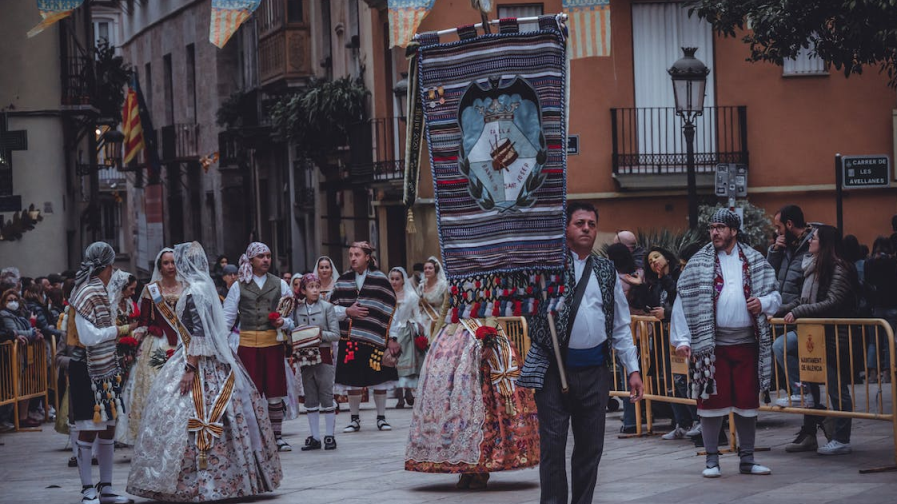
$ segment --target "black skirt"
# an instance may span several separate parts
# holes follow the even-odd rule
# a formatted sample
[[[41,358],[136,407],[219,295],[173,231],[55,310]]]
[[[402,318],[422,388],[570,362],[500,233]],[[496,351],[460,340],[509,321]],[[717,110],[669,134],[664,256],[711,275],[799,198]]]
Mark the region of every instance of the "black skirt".
[[[363,387],[376,385],[386,382],[399,380],[396,368],[382,366],[382,357],[385,349],[363,341],[341,338],[339,342],[339,349],[337,358],[335,383],[351,387]]]

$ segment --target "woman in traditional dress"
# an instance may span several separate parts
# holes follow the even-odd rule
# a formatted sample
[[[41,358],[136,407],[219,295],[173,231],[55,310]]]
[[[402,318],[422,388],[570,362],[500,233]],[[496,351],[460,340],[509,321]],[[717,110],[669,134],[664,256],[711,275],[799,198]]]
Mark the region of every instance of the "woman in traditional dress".
[[[118,346],[119,365],[124,383],[125,392],[127,392],[127,384],[136,354],[137,348],[132,346],[136,341],[132,336],[138,325],[135,315],[139,312],[131,298],[136,292],[137,281],[134,276],[123,270],[115,270],[107,287],[107,291],[112,311],[112,319],[118,330],[117,342]],[[129,431],[128,416],[122,413],[116,426],[116,441],[123,442],[128,442],[127,432]],[[128,402],[127,395],[123,392],[122,400],[127,406]],[[124,351],[126,346],[131,346],[132,350],[130,353]]]
[[[321,283],[320,290],[321,299],[329,302],[336,280],[333,274],[337,271],[332,259],[326,256],[320,256],[316,263],[316,273]]]
[[[441,318],[444,318],[447,307],[448,288],[448,284],[444,270],[441,264],[435,257],[430,256],[424,264],[424,280],[421,284],[419,295],[421,300],[420,304],[422,311],[427,317],[430,323],[425,329],[428,336],[434,335],[437,329],[436,325]]]
[[[132,445],[136,439],[144,409],[145,402],[159,369],[154,364],[164,360],[175,348],[178,342],[176,305],[181,295],[182,287],[174,261],[174,250],[170,248],[163,248],[156,257],[154,270],[150,283],[145,286],[141,295],[139,327],[135,332],[135,337],[141,342],[136,362],[131,370],[131,374],[125,392],[128,429],[117,434],[118,441]]]
[[[531,390],[515,386],[523,362],[495,318],[465,320],[444,326],[433,339],[422,368],[407,444],[405,470],[419,472],[460,474],[457,488],[481,489],[486,487],[490,472],[521,469],[536,466],[540,458],[537,410]]]
[[[283,475],[273,431],[267,413],[267,404],[258,393],[240,361],[236,359],[227,342],[228,330],[214,284],[208,273],[208,261],[202,246],[194,242],[176,245],[175,261],[185,287],[176,307],[178,335],[182,344],[165,364],[154,384],[149,397],[131,465],[127,490],[131,494],[162,501],[197,502],[246,497],[276,490]]]
[[[403,408],[406,402],[411,406],[415,405],[413,391],[417,388],[420,371],[423,360],[423,352],[415,347],[415,338],[423,333],[421,321],[423,317],[420,311],[420,299],[416,292],[412,289],[405,269],[401,267],[395,267],[389,271],[389,280],[396,294],[396,308],[393,315],[389,333],[391,338],[396,340],[400,345],[402,350],[396,366],[399,378],[396,389],[397,409]]]

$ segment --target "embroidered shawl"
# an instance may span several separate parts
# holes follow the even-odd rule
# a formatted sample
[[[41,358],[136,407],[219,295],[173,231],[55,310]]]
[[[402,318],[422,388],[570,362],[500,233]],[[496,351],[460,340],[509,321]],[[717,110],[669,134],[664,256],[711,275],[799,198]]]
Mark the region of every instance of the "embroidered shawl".
[[[714,353],[716,338],[716,300],[718,296],[717,281],[719,270],[717,252],[711,242],[697,252],[689,261],[679,280],[677,288],[691,335],[692,360],[690,370],[698,386],[692,390],[692,398],[707,398],[716,391],[713,373],[716,367],[711,364],[715,361]],[[740,258],[747,263],[743,271],[746,295],[759,298],[773,293],[777,287],[775,272],[763,256],[751,248],[738,243],[736,247]],[[764,313],[753,318],[754,331],[759,343],[759,362],[758,371],[761,390],[768,390],[770,386],[772,359],[770,326]]]
[[[357,301],[359,305],[368,309],[368,316],[362,319],[351,320],[351,336],[349,333],[350,321],[348,317],[339,323],[341,337],[364,341],[381,347],[385,347],[391,321],[396,305],[395,293],[386,275],[379,271],[368,271],[362,288],[358,290],[356,286],[356,274],[354,270],[349,270],[338,278],[334,286],[330,300],[331,304],[347,308],[353,305]]]

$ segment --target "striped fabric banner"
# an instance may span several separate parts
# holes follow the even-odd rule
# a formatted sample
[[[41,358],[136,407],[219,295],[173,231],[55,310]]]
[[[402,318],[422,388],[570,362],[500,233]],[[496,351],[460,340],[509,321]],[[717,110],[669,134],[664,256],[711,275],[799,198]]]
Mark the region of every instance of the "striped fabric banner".
[[[571,59],[606,56],[610,56],[611,46],[611,31],[610,0],[562,0],[563,10],[569,15],[568,24],[570,34],[569,45],[569,51]]]
[[[406,47],[410,42],[415,34],[417,29],[432,7],[435,0],[388,0],[388,12],[390,36],[390,47]]]
[[[126,164],[130,163],[138,153],[144,149],[145,145],[140,117],[140,112],[137,94],[133,88],[129,88],[124,106],[122,112],[122,132],[124,135],[124,154],[123,163]]]
[[[209,39],[211,43],[220,48],[223,48],[230,38],[234,35],[241,24],[246,21],[259,5],[262,0],[212,0],[210,34]]]
[[[73,11],[83,3],[83,0],[37,0],[38,9],[43,20],[26,34],[30,38],[40,33],[45,29],[55,23],[71,15]]]

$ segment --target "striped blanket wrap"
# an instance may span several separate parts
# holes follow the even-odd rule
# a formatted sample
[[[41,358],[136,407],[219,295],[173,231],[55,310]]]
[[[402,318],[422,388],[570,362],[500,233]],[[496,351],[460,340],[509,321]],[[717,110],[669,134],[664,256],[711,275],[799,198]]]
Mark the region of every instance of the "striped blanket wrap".
[[[436,33],[420,34],[416,55],[417,81],[409,96],[419,94],[420,102],[415,104],[423,110],[435,193],[439,236],[444,266],[451,285],[451,321],[492,316],[525,316],[538,312],[546,294],[550,310],[562,302],[565,241],[567,59],[565,35],[555,16],[541,16],[538,31],[520,32],[515,20],[504,20],[500,33],[478,35],[472,30],[459,28],[460,41],[441,43]]]
[[[386,275],[378,271],[368,271],[363,285],[360,291],[356,289],[356,273],[350,270],[339,277],[334,286],[330,301],[335,306],[350,307],[357,301],[359,305],[368,309],[368,317],[352,321],[350,333],[349,319],[340,322],[340,332],[342,338],[349,338],[366,342],[382,348],[386,346],[386,339],[396,303],[395,293]]]

